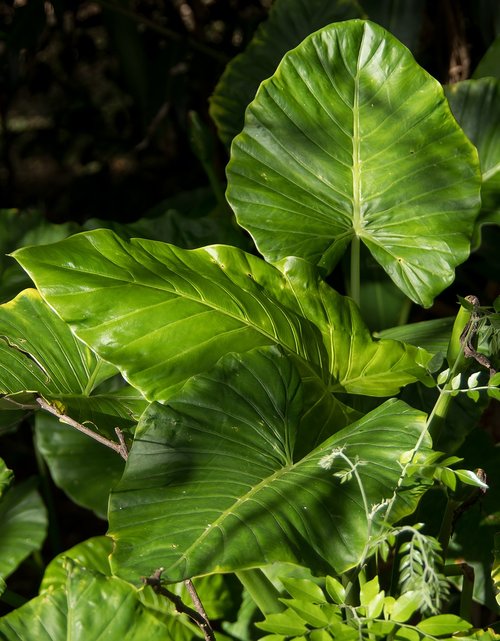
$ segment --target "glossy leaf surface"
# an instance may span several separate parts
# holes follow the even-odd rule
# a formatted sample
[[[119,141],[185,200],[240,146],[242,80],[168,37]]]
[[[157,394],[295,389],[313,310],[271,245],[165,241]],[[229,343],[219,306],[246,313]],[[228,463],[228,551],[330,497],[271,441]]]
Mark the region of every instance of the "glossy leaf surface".
[[[33,392],[30,397],[26,394],[20,398],[32,407],[35,394],[41,395],[48,400],[59,400],[75,420],[90,420],[104,428],[110,424],[130,424],[137,404],[133,398],[128,400],[99,395],[91,396],[92,391],[105,380],[116,374],[116,369],[101,359],[73,335],[69,328],[47,305],[36,290],[29,289],[22,292],[13,300],[0,306],[0,394],[6,395],[0,402],[0,409],[15,409],[21,392]]]
[[[8,488],[0,497],[0,578],[4,579],[12,573],[26,557],[34,551],[41,548],[47,532],[47,514],[43,503],[32,479]]]
[[[431,383],[425,368],[430,360],[430,355],[425,350],[393,340],[374,341],[362,318],[360,311],[350,298],[341,296],[321,279],[317,271],[307,261],[289,257],[277,264],[288,284],[288,288],[281,290],[281,297],[291,308],[298,307],[306,318],[313,320],[321,331],[330,362],[330,390],[375,396],[389,396],[397,393],[400,387],[417,379]]]
[[[319,371],[328,369],[327,357],[320,334],[313,324],[294,312],[283,307],[255,281],[265,274],[270,282],[280,279],[279,271],[257,258],[231,247],[217,246],[188,251],[164,243],[139,239],[126,242],[105,229],[74,236],[62,242],[40,249],[35,247],[19,250],[15,256],[34,279],[43,296],[74,330],[76,334],[101,356],[118,366],[128,381],[143,391],[150,400],[164,400],[189,377],[214,365],[221,356],[232,350],[243,351],[259,346],[280,344]]]
[[[159,567],[165,567],[164,579],[175,582],[188,577],[213,572],[227,572],[279,561],[298,562],[323,572],[334,567],[339,573],[357,563],[367,538],[367,516],[355,478],[342,483],[335,473],[348,469],[345,459],[335,457],[330,470],[320,466],[320,460],[337,448],[353,461],[360,459],[359,470],[369,507],[392,495],[400,476],[399,455],[413,447],[425,422],[425,416],[398,401],[389,401],[354,424],[332,436],[311,451],[305,452],[301,442],[307,430],[320,432],[325,426],[313,424],[299,427],[303,404],[301,380],[290,359],[276,347],[225,357],[211,372],[195,377],[165,406],[153,404],[140,422],[122,480],[110,495],[110,536],[116,541],[111,563],[115,573],[131,582]],[[390,520],[398,519],[415,507],[417,497],[403,492],[391,512]]]
[[[37,410],[36,396],[40,395],[49,401],[56,401],[61,411],[77,421],[92,427],[116,441],[115,426],[125,429],[131,428],[146,405],[144,400],[136,390],[131,396],[127,387],[121,392],[102,392],[102,383],[116,374],[116,369],[103,361],[73,335],[69,328],[42,299],[36,290],[30,289],[23,292],[10,302],[0,306],[0,393],[5,395],[0,401],[0,409],[3,415],[17,414],[18,406]],[[77,502],[104,516],[107,508],[107,497],[111,484],[121,476],[123,461],[115,452],[79,433],[73,428],[48,415],[37,418],[37,440],[55,482]],[[100,391],[94,391],[101,384]]]
[[[234,247],[216,246],[187,251],[163,243],[139,239],[124,241],[110,231],[97,230],[42,248],[26,248],[16,252],[16,257],[33,278],[44,297],[70,325],[76,334],[103,358],[119,367],[126,379],[152,400],[164,401],[190,377],[213,366],[220,357],[231,351],[243,352],[259,346],[278,345],[299,359],[306,371],[304,375],[330,385],[339,382],[341,389],[376,395],[389,395],[408,382],[425,377],[425,353],[392,341],[374,343],[353,304],[326,285],[306,261],[290,260],[279,269]]]
[[[123,582],[91,571],[68,560],[66,564],[66,578],[64,586],[43,593],[26,604],[0,619],[0,640],[5,641],[73,641],[96,641],[104,639],[108,641],[135,641],[139,639],[147,639],[151,641],[191,641],[194,635],[186,637],[176,637],[158,617],[141,603],[137,596],[137,589]]]
[[[228,170],[228,198],[240,224],[251,233],[260,251],[272,263],[286,256],[300,256],[330,272],[355,237],[365,244],[399,288],[414,301],[428,307],[435,296],[453,280],[455,267],[467,258],[479,202],[480,177],[476,151],[453,118],[439,83],[416,64],[408,50],[389,34],[373,23],[357,20],[331,25],[309,36],[299,47],[285,55],[274,75],[263,83],[247,111],[244,130],[234,140]]]

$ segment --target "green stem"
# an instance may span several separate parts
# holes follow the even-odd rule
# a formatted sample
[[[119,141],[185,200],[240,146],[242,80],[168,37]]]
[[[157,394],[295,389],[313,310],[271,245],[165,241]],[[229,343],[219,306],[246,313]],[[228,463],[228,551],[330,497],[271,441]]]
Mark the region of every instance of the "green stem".
[[[449,391],[451,391],[451,381],[452,375],[450,375],[450,379],[444,388],[440,392],[439,396],[428,418],[426,426],[435,446],[438,442],[443,429],[451,401],[452,397]]]
[[[474,570],[471,566],[467,565],[467,567],[463,569],[463,578],[460,605],[460,616],[467,621],[471,621],[472,613],[473,592],[474,584]]]
[[[453,520],[454,514],[459,502],[448,498],[439,533],[438,540],[441,546],[443,562],[446,560],[447,551],[452,532]]]
[[[446,576],[463,576],[460,604],[460,617],[471,622],[474,583],[475,579],[474,568],[466,563],[458,563],[444,567],[444,572]]]
[[[351,244],[350,282],[350,296],[356,303],[360,307],[360,240],[358,236],[354,234]]]
[[[455,374],[455,370],[459,367],[458,358],[450,371],[446,385],[440,391],[438,398],[412,451],[408,461],[403,467],[395,490],[390,500],[388,501],[384,521],[389,524],[390,515],[395,503],[398,492],[406,477],[409,466],[413,464],[415,457],[419,450],[427,434],[430,434],[435,448],[443,428],[452,397],[449,391],[452,391],[451,384]]]
[[[407,324],[411,309],[413,304],[412,299],[406,298],[401,306],[397,325],[402,326]]]
[[[282,611],[286,608],[279,600],[280,594],[271,581],[267,577],[261,569],[257,568],[256,569],[242,570],[235,573],[238,579],[247,590],[257,606],[264,615],[275,613]]]
[[[452,382],[456,374],[462,370],[464,357],[462,351],[455,360],[450,370],[448,378],[445,385],[441,390],[438,398],[427,420],[426,427],[433,441],[435,448],[443,429],[449,408],[451,402]]]

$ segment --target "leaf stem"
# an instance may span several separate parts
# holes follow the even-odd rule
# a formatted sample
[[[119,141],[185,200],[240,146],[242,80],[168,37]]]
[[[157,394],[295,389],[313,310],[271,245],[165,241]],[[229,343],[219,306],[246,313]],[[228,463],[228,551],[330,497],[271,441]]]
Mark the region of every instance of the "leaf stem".
[[[471,621],[471,615],[473,596],[473,592],[475,577],[474,567],[464,562],[445,566],[444,570],[445,576],[462,576],[463,578],[460,603],[460,609],[459,616],[467,621]]]
[[[279,599],[279,592],[259,567],[254,569],[242,570],[235,573],[238,579],[247,590],[256,605],[264,615],[282,612],[285,608]]]
[[[350,278],[350,296],[356,303],[360,307],[360,240],[356,233],[354,235],[351,242]]]
[[[109,439],[98,434],[89,428],[76,421],[67,415],[60,412],[56,408],[41,397],[37,397],[36,400],[40,407],[57,417],[61,422],[69,425],[93,439],[117,452],[126,461],[128,457],[128,450],[121,429],[117,427],[115,429],[119,442],[117,443]]]
[[[455,500],[448,498],[440,529],[438,536],[438,540],[442,549],[443,563],[446,559],[447,551],[453,528],[453,522],[456,508],[460,504]]]

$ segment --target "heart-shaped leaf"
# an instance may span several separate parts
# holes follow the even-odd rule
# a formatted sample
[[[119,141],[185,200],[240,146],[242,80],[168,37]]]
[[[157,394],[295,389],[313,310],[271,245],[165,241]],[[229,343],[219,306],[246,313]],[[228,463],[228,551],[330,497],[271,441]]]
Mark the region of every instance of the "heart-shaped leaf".
[[[244,130],[234,140],[228,169],[228,199],[240,224],[251,233],[261,253],[273,263],[287,256],[300,256],[330,272],[351,242],[363,242],[396,284],[413,301],[429,307],[434,296],[453,281],[455,267],[467,258],[479,203],[480,177],[476,150],[454,120],[439,83],[415,63],[409,51],[391,35],[373,23],[355,20],[328,26],[310,36],[284,57],[274,75],[262,83],[254,101],[247,107]]]
[[[211,372],[192,378],[166,406],[153,404],[140,422],[122,480],[110,496],[110,536],[116,541],[111,563],[115,574],[133,582],[161,567],[165,568],[164,578],[173,582],[189,577],[212,572],[227,572],[282,561],[303,563],[317,571],[344,571],[358,563],[370,532],[370,514],[376,504],[393,497],[402,472],[398,460],[402,453],[413,448],[425,425],[425,415],[393,399],[306,453],[301,443],[307,430],[318,432],[325,428],[319,424],[299,425],[303,408],[303,386],[291,359],[275,347],[225,357]],[[389,514],[386,507],[374,511],[372,534],[383,519],[396,520],[415,508],[418,493],[399,493]],[[365,501],[355,474],[362,484]]]
[[[74,236],[44,248],[35,247],[18,250],[15,256],[32,277],[46,300],[72,328],[75,333],[104,359],[116,365],[130,383],[139,389],[151,400],[163,401],[182,386],[188,378],[213,366],[220,357],[231,351],[243,352],[259,346],[278,345],[299,359],[307,377],[331,384],[332,374],[340,389],[370,394],[388,395],[410,381],[425,377],[424,354],[414,348],[393,342],[373,344],[359,314],[348,299],[334,293],[304,261],[288,261],[283,272],[260,259],[234,247],[216,246],[187,251],[159,242],[137,239],[126,242],[105,229]],[[341,359],[336,354],[342,344]]]

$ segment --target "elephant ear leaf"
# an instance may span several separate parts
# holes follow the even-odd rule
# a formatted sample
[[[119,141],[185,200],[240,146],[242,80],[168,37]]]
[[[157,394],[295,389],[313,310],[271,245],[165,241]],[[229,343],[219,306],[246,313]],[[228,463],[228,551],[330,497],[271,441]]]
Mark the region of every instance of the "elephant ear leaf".
[[[416,507],[418,492],[397,491],[401,478],[400,457],[422,439],[424,450],[430,445],[422,435],[426,416],[394,398],[337,433],[329,412],[323,412],[325,426],[319,420],[306,424],[302,421],[305,391],[293,359],[278,347],[257,349],[243,354],[228,354],[209,372],[193,377],[167,405],[152,404],[140,421],[123,477],[110,496],[109,533],[116,543],[111,559],[114,574],[132,582],[159,566],[166,568],[162,577],[173,582],[212,572],[229,572],[279,561],[306,564],[317,572],[345,571],[359,562],[371,531],[410,512]],[[309,449],[306,444],[314,441],[309,432],[328,435],[318,446]],[[384,507],[372,522],[370,513],[393,497],[390,512]]]
[[[261,254],[272,263],[288,256],[300,256],[330,273],[349,245],[362,242],[399,288],[416,303],[430,307],[435,296],[453,281],[455,267],[467,258],[480,200],[480,174],[477,152],[454,119],[439,83],[418,65],[407,48],[380,27],[368,21],[354,20],[330,25],[309,36],[297,48],[286,54],[272,77],[262,83],[253,102],[247,108],[244,130],[234,139],[228,169],[228,199],[240,224],[251,233]]]

